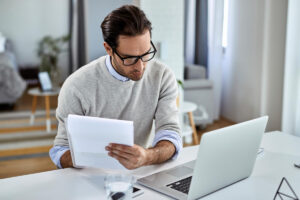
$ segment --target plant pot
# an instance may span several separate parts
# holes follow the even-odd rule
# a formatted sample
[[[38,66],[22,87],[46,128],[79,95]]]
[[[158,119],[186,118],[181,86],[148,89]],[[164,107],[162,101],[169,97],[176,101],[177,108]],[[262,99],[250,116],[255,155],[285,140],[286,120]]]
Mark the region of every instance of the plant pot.
[[[60,81],[60,73],[58,69],[59,68],[52,68],[50,72],[50,76],[53,87],[54,88],[55,88],[59,87]]]

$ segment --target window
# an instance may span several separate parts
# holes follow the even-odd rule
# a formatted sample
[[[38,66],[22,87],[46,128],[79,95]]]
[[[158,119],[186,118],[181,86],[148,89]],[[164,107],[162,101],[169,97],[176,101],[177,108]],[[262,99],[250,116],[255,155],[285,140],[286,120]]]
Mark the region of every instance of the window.
[[[224,4],[223,17],[223,24],[222,39],[222,46],[224,50],[226,48],[228,43],[227,44],[228,35],[227,37],[228,29],[228,0],[224,0]]]

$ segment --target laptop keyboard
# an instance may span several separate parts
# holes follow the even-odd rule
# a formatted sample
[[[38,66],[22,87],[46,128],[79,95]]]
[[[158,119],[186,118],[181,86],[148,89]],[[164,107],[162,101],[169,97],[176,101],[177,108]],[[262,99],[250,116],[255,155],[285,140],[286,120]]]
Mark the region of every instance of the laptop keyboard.
[[[169,187],[175,190],[179,191],[183,193],[188,194],[188,192],[189,190],[192,177],[192,176],[185,178],[175,182],[167,185],[167,187]]]

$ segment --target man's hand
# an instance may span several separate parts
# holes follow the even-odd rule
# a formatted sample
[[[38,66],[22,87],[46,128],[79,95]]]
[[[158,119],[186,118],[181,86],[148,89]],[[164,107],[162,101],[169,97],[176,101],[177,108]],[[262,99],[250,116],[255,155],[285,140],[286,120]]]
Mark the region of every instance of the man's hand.
[[[147,149],[144,148],[138,145],[130,146],[118,144],[111,144],[105,148],[108,152],[108,155],[118,160],[122,165],[128,169],[134,169],[145,165],[156,164],[161,163],[171,158],[175,152],[175,147],[171,142],[162,140],[164,141],[162,141],[158,142],[155,147]]]
[[[60,163],[63,169],[64,168],[69,168],[73,167],[73,165],[71,155],[70,150],[68,150],[61,156],[60,160]]]
[[[108,155],[118,160],[122,165],[128,169],[133,169],[137,168],[146,164],[148,159],[147,156],[147,150],[140,146],[136,145],[132,146],[133,147],[129,146],[120,144],[111,144],[105,148],[108,152],[109,151]]]

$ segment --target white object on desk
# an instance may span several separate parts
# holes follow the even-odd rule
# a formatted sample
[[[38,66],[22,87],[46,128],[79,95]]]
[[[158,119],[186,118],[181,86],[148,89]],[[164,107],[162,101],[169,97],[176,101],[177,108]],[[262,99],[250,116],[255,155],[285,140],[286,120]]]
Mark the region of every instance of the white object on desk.
[[[50,109],[50,96],[56,96],[59,94],[60,88],[54,88],[53,90],[49,91],[42,91],[38,88],[31,88],[33,89],[29,89],[28,94],[33,96],[32,105],[32,112],[30,116],[30,124],[33,125],[35,120],[35,114],[37,101],[37,97],[45,97],[45,102],[46,120],[46,128],[47,132],[51,132],[51,128]]]
[[[133,122],[129,121],[112,119],[74,115],[69,114],[67,121],[67,130],[69,141],[72,157],[73,165],[78,168],[85,167],[94,167],[108,169],[120,169],[125,170],[126,168],[122,165],[114,158],[110,157],[105,149],[105,147],[112,143],[125,144],[123,145],[133,146],[133,133]]]
[[[290,155],[299,156],[300,156],[300,137],[295,136],[287,133],[283,133],[279,131],[275,131],[273,132],[265,133],[265,135],[263,138],[262,143],[262,147],[266,148],[267,149],[271,152],[278,153],[282,153]]]
[[[196,162],[190,162],[172,169],[157,173],[138,180],[138,183],[163,193],[182,200],[199,198],[245,178],[249,177],[255,164],[258,149],[268,120],[267,116],[258,118],[221,129],[215,130],[203,135],[201,139],[201,144],[198,151]],[[182,181],[191,183],[185,186],[185,185]]]
[[[300,155],[296,156],[300,144],[299,138],[280,132],[272,132],[264,135],[262,146],[264,149],[264,154],[257,159],[252,175],[248,178],[225,188],[203,198],[200,200],[218,200],[222,199],[239,200],[260,200],[273,199],[282,177],[285,176],[299,197],[300,193],[300,170],[292,165],[296,160],[300,160]],[[103,181],[106,171],[98,169],[73,169],[67,168],[40,173],[3,179],[0,179],[0,199],[19,200],[19,199],[30,200],[42,199],[44,200],[57,199],[59,194],[59,199],[70,199],[74,200],[85,199],[93,200],[106,199]],[[139,178],[164,170],[172,168],[176,166],[190,161],[195,159],[198,148],[197,146],[193,146],[184,148],[176,160],[171,160],[163,164],[143,167],[133,171],[129,172]],[[162,200],[171,198],[141,186],[137,187],[144,189],[144,194],[135,198],[135,200],[149,200],[158,199]],[[289,152],[285,152],[284,148],[290,146]],[[277,148],[281,141],[281,148]],[[282,149],[284,153],[279,153]],[[281,140],[277,139],[281,136]]]

